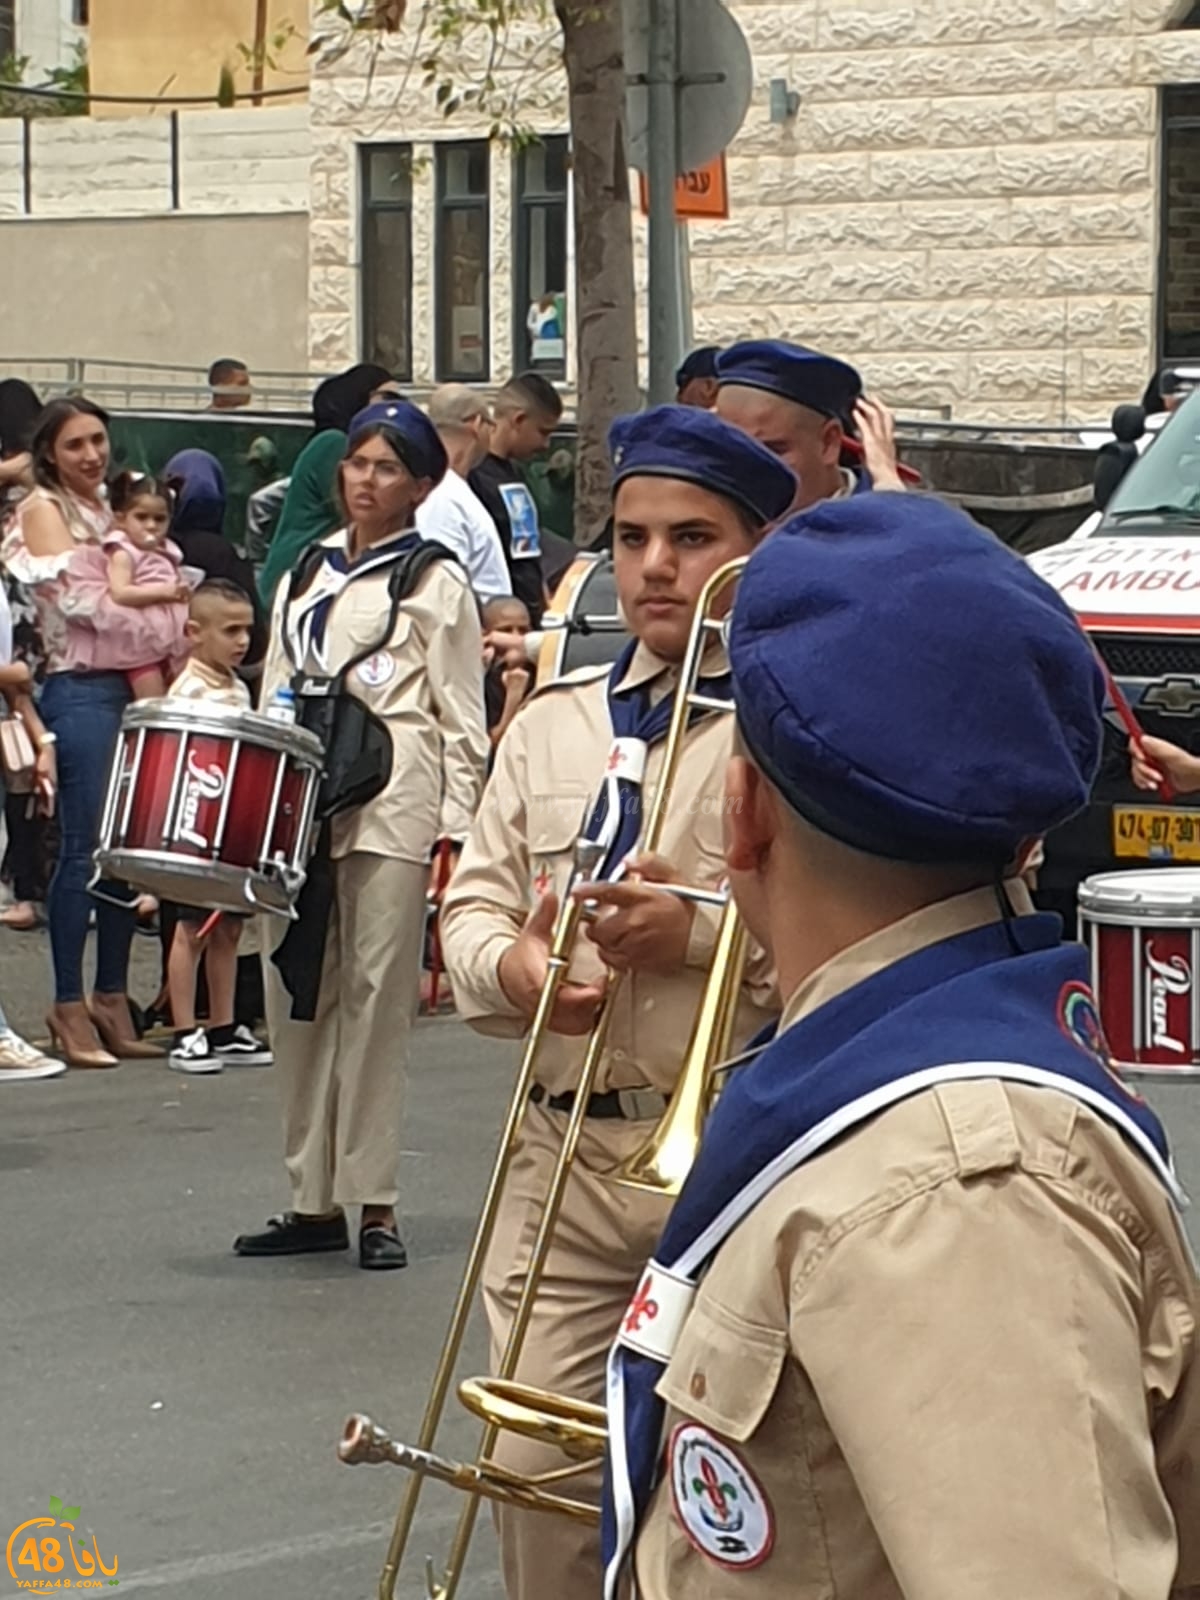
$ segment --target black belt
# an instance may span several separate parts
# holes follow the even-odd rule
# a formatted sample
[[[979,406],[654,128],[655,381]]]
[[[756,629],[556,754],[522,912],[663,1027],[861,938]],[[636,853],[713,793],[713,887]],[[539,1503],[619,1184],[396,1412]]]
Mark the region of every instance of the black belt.
[[[594,1093],[589,1100],[586,1113],[587,1118],[630,1120],[654,1120],[661,1116],[668,1103],[668,1097],[652,1089],[644,1088]],[[549,1110],[568,1113],[572,1111],[577,1100],[574,1090],[550,1095],[541,1084],[535,1084],[530,1093],[530,1101],[536,1105],[546,1105]]]

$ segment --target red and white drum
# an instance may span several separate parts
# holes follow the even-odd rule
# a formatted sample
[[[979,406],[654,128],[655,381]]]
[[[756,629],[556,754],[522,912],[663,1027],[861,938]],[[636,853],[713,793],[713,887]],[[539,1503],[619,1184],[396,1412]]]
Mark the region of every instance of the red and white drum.
[[[194,906],[232,912],[266,911],[290,917],[306,874],[323,753],[320,741],[304,729],[254,713],[191,701],[166,699],[136,703],[126,711],[111,771],[95,857],[98,878],[118,879],[155,895]]]
[[[1102,874],[1088,879],[1079,889],[1080,938],[1090,948],[1093,986],[1105,1032],[1117,1065],[1137,1075],[1200,1076],[1200,868],[1167,868]]]

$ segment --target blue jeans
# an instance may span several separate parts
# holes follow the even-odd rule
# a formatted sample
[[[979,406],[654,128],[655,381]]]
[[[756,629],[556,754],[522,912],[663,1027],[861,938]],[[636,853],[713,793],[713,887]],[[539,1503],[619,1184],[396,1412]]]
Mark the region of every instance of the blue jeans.
[[[92,854],[105,793],[110,761],[117,740],[122,715],[131,695],[122,673],[76,674],[59,672],[46,679],[39,708],[46,727],[57,736],[61,848],[46,900],[57,1002],[66,1003],[83,999],[83,958],[91,910],[97,911],[96,992],[125,993],[135,914],[105,900],[93,900],[86,891],[92,872]]]

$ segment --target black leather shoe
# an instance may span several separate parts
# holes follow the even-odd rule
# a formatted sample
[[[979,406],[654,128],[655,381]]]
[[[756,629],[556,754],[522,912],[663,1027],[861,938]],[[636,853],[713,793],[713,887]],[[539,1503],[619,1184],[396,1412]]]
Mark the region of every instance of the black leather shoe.
[[[234,1241],[233,1251],[242,1256],[270,1256],[347,1250],[350,1244],[346,1218],[341,1213],[331,1218],[311,1218],[292,1212],[269,1218],[265,1231],[240,1236]]]
[[[404,1244],[395,1230],[380,1224],[373,1224],[363,1228],[360,1233],[359,1250],[359,1265],[365,1270],[392,1270],[404,1268],[409,1262]]]

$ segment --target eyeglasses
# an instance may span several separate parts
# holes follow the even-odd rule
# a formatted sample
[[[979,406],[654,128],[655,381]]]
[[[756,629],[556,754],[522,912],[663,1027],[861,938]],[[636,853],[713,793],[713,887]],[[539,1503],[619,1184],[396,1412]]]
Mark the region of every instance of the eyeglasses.
[[[395,485],[408,475],[407,470],[402,464],[396,461],[378,460],[354,456],[346,459],[343,463],[343,470],[349,475],[359,479],[374,478],[382,485]]]

